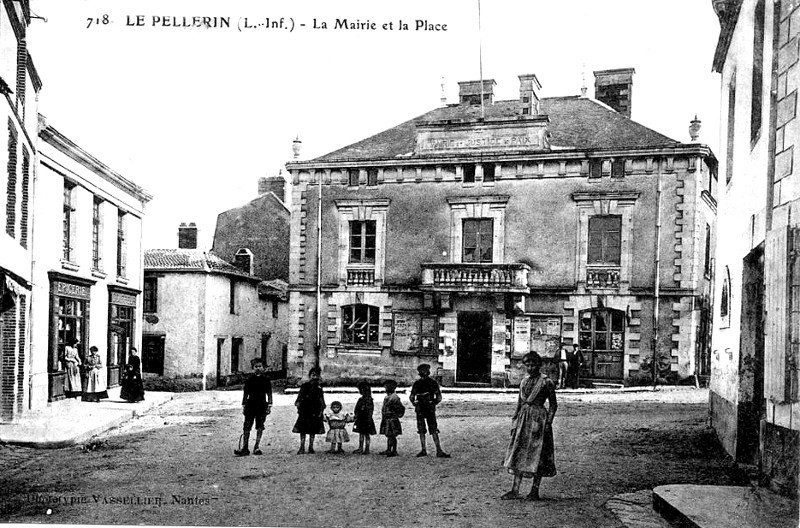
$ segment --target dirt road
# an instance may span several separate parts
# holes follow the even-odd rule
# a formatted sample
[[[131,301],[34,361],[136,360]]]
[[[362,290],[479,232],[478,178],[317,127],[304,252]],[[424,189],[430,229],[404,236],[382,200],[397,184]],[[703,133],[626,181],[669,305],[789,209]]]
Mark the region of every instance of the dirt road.
[[[669,483],[742,484],[742,480],[706,426],[707,392],[689,389],[651,393],[561,395],[554,429],[558,475],[542,483],[542,502],[498,501],[512,479],[500,466],[516,397],[512,394],[446,395],[438,410],[444,448],[453,454],[452,459],[415,458],[419,446],[411,408],[404,419],[398,458],[352,455],[352,438],[345,455],[327,455],[325,442],[317,442],[317,455],[297,455],[298,437],[290,432],[295,416],[292,395],[277,395],[275,410],[268,418],[262,455],[237,458],[231,455],[241,430],[240,392],[188,393],[104,436],[87,447],[47,451],[0,446],[0,520],[14,522],[189,525],[332,526],[620,526],[618,519],[603,505],[613,496]],[[358,395],[329,394],[326,401],[340,400],[351,411]],[[374,453],[386,447],[384,437],[373,437]],[[382,395],[376,394],[376,407],[380,407]]]

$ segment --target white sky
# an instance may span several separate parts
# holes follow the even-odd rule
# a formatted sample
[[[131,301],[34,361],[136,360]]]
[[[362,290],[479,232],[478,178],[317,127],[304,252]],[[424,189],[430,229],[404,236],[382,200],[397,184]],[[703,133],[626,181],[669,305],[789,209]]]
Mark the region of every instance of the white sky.
[[[177,247],[177,224],[194,220],[200,228],[200,248],[210,248],[217,214],[255,198],[259,176],[275,176],[292,157],[291,142],[298,134],[303,143],[302,159],[316,157],[413,118],[439,105],[442,77],[448,102],[457,102],[457,81],[479,79],[477,0],[405,0],[401,1],[333,0],[31,0],[32,11],[48,21],[33,20],[27,42],[44,85],[38,107],[54,127],[122,175],[147,189],[155,198],[148,205],[144,231],[144,248]],[[518,99],[518,74],[536,73],[546,96],[579,95],[584,70],[590,97],[594,94],[594,70],[634,67],[633,119],[679,141],[688,141],[688,123],[696,113],[703,122],[702,140],[718,152],[719,76],[710,70],[720,26],[708,0],[528,0],[482,0],[481,21],[484,78],[496,79],[495,99]],[[231,18],[231,29],[152,27],[152,17],[226,16]],[[295,29],[237,29],[243,16],[253,23],[293,18]],[[332,29],[336,18],[376,22],[377,31]],[[414,31],[416,19],[447,25],[447,31]],[[126,16],[144,15],[146,27],[127,27]],[[109,15],[110,24],[87,27],[87,18]],[[314,19],[327,22],[328,30],[312,29]],[[396,30],[400,19],[410,24],[409,31]],[[395,30],[381,30],[381,24],[392,21]]]

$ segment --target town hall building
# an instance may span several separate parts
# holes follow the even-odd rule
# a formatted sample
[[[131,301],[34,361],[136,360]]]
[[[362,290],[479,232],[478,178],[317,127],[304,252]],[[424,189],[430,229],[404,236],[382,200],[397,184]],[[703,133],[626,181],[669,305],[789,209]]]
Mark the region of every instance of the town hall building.
[[[300,379],[314,365],[322,366],[323,378],[332,382],[393,378],[404,384],[416,379],[416,365],[429,362],[444,385],[502,386],[519,382],[521,356],[535,350],[552,366],[562,345],[578,344],[586,360],[581,374],[586,383],[631,382],[653,376],[678,379],[707,374],[708,344],[716,207],[717,161],[708,147],[696,141],[681,143],[630,120],[633,69],[596,71],[595,99],[585,95],[541,98],[536,75],[519,75],[519,99],[494,101],[494,80],[461,82],[459,103],[443,106],[352,145],[311,160],[287,163],[291,175],[290,322],[288,365],[290,375]]]

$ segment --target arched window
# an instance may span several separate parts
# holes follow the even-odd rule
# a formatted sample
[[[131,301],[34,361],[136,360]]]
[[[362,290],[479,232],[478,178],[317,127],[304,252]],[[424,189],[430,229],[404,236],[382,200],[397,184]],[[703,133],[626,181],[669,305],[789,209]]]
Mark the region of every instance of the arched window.
[[[730,326],[731,291],[730,290],[730,272],[728,267],[726,267],[723,279],[722,289],[720,297],[720,315],[722,327],[726,327]]]
[[[341,342],[349,344],[376,345],[379,343],[379,311],[378,307],[365,304],[354,304],[342,306],[342,333]]]

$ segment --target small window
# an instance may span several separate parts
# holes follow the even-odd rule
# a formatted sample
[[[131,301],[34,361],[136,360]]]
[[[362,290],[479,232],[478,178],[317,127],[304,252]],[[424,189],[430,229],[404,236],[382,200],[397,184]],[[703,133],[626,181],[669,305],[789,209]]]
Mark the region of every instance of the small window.
[[[726,266],[725,275],[723,280],[722,289],[720,297],[720,316],[722,320],[722,326],[726,327],[730,326],[730,314],[731,298],[729,274],[728,268]]]
[[[364,221],[350,221],[350,252],[349,263],[375,263],[376,233],[376,221],[372,220],[366,220]]]
[[[272,317],[274,318],[278,318],[279,314],[279,305],[277,300],[273,300],[272,303]]]
[[[528,107],[523,107],[522,110],[522,114],[525,115],[529,115],[530,113],[530,108]]]
[[[466,263],[493,262],[493,219],[464,219],[463,224],[462,236],[463,240],[463,247],[462,262]]]
[[[624,177],[624,171],[625,159],[613,159],[611,167],[611,176],[614,178],[620,178]]]
[[[367,170],[367,186],[376,186],[378,183],[378,168],[372,168]]]
[[[374,345],[378,345],[379,341],[378,337],[379,333],[379,311],[378,307],[365,304],[354,304],[342,307],[342,343],[353,344]]]
[[[588,251],[587,264],[593,264],[620,265],[621,259],[621,216],[611,215],[597,215],[589,218]]]
[[[485,182],[495,182],[495,164],[483,164],[483,178]]]
[[[361,172],[357,169],[349,169],[348,172],[348,185],[351,186],[358,186],[359,184],[359,172]]]
[[[235,373],[240,371],[240,359],[243,346],[243,338],[232,338],[231,357],[231,373]]]
[[[229,314],[236,314],[236,281],[231,277],[229,285]]]
[[[727,128],[726,168],[726,184],[731,182],[733,174],[734,148],[735,144],[735,120],[736,98],[735,76],[731,78],[728,90],[728,105]]]
[[[590,162],[590,175],[589,173],[590,178],[601,178],[602,174],[602,160],[592,159]]]
[[[763,76],[763,57],[765,37],[765,4],[764,0],[759,0],[756,6],[754,17],[754,33],[752,67],[751,113],[751,143],[755,142],[758,138],[760,134],[762,122]]]
[[[143,285],[143,311],[146,313],[157,313],[158,289],[158,279],[155,277],[145,277]]]
[[[466,183],[475,183],[475,165],[465,165],[463,168],[463,181]]]

